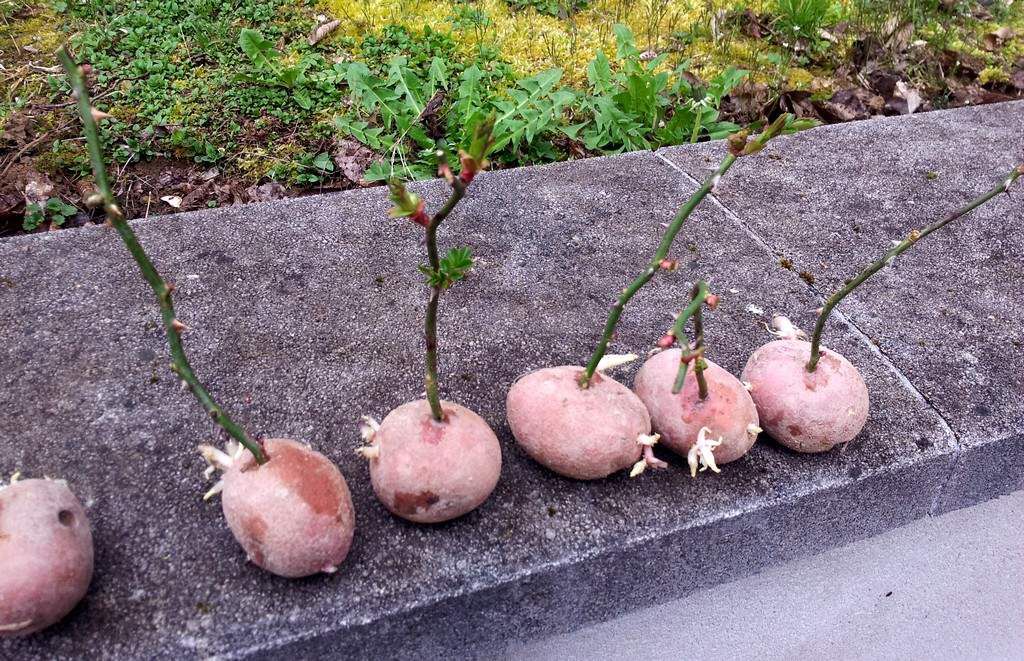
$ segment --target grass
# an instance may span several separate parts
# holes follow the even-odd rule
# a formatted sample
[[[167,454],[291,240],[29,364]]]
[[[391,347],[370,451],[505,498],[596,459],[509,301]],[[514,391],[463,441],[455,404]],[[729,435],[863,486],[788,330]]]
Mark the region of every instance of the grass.
[[[433,135],[419,118],[435,94],[443,95],[433,127],[456,145],[465,138],[465,127],[487,112],[497,114],[500,144],[494,160],[501,167],[686,142],[720,135],[732,126],[718,115],[719,103],[743,79],[765,85],[768,93],[804,89],[823,99],[852,81],[835,73],[848,63],[855,42],[873,39],[883,45],[893,32],[912,22],[911,38],[926,43],[903,67],[910,82],[927,88],[939,74],[935,62],[944,51],[977,61],[977,84],[1005,89],[1024,55],[1024,39],[1010,39],[993,50],[985,48],[984,35],[1003,25],[1024,33],[1024,2],[990,4],[990,20],[974,17],[976,3],[962,2],[949,12],[935,0],[475,0],[0,0],[0,48],[5,68],[0,123],[31,115],[36,135],[47,137],[29,151],[33,166],[64,186],[63,198],[88,171],[83,145],[75,139],[63,76],[51,71],[55,47],[69,39],[79,59],[90,64],[97,107],[113,116],[102,125],[103,146],[116,162],[114,173],[125,177],[155,158],[216,172],[242,187],[272,179],[293,187],[350,186],[332,156],[341,140],[354,137],[375,152],[379,160],[366,177],[381,180],[396,170],[406,176],[432,176]],[[306,39],[322,17],[338,18],[338,30],[312,46]]]

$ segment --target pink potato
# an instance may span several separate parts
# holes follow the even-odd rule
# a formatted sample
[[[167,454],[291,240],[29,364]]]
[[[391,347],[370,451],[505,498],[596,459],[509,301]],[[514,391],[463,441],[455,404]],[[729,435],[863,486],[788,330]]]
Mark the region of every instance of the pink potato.
[[[366,436],[371,445],[361,453],[368,458],[372,486],[379,500],[395,515],[417,523],[437,523],[462,516],[482,504],[496,487],[501,471],[501,451],[498,439],[485,420],[471,410],[457,404],[440,401],[445,420],[434,421],[428,400],[418,400],[401,405],[389,413],[378,427],[372,426]]]
[[[708,387],[708,397],[702,401],[699,396],[697,380],[692,365],[688,369],[682,390],[677,394],[671,393],[679,367],[681,349],[675,348],[660,352],[647,360],[637,374],[634,384],[634,391],[646,406],[650,414],[654,431],[661,435],[660,442],[685,457],[697,441],[700,430],[707,427],[707,436],[722,442],[713,451],[715,462],[722,465],[744,456],[754,444],[760,430],[757,410],[748,392],[737,378],[715,363],[708,361],[704,374]]]
[[[740,378],[752,385],[751,395],[760,416],[762,427],[778,442],[794,450],[807,453],[824,452],[857,436],[867,420],[869,405],[868,390],[858,370],[840,354],[822,347],[820,360],[815,372],[808,372],[805,367],[810,357],[810,342],[789,339],[774,341],[760,347],[749,359]]]
[[[276,575],[292,578],[308,576],[320,572],[332,573],[344,561],[352,543],[355,525],[355,514],[346,481],[336,466],[323,455],[296,441],[287,439],[268,439],[263,445],[270,460],[259,466],[250,452],[246,452],[226,470],[223,476],[222,503],[224,515],[233,534],[254,564]]]
[[[517,442],[535,461],[564,476],[582,480],[599,479],[632,466],[641,459],[645,447],[638,442],[639,436],[651,434],[651,419],[642,401],[629,389],[605,374],[595,373],[588,388],[580,388],[578,381],[584,370],[576,366],[559,366],[537,370],[522,377],[514,383],[507,396],[507,419]]]
[[[40,630],[62,620],[85,595],[92,577],[94,553],[91,530],[84,508],[62,480],[31,479],[12,484],[0,490],[0,637],[23,636]]]

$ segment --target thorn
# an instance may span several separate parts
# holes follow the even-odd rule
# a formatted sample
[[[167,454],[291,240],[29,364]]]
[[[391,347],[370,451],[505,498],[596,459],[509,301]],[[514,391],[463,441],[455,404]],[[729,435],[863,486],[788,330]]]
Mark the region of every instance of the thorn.
[[[98,122],[104,119],[112,118],[113,116],[109,114],[99,110],[94,107],[90,107],[90,113],[94,122]]]
[[[175,318],[172,322],[171,325],[174,331],[180,335],[184,331],[190,328],[179,320]]]

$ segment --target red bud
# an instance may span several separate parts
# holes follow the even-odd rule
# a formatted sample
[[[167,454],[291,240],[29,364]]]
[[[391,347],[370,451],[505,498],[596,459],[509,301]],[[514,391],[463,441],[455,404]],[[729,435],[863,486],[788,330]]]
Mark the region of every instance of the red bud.
[[[719,297],[718,295],[709,293],[705,298],[705,304],[712,310],[716,309],[720,301]]]
[[[676,339],[674,335],[669,332],[658,340],[657,344],[658,348],[667,349],[671,347],[675,344]]]

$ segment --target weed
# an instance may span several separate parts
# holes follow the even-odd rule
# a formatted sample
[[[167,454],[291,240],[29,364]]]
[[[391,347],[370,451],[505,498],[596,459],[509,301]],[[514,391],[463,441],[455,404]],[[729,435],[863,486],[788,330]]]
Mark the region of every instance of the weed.
[[[66,203],[57,197],[52,197],[43,202],[27,203],[22,226],[25,231],[33,231],[48,220],[52,225],[61,226],[67,220],[76,214],[78,210],[75,206]]]

